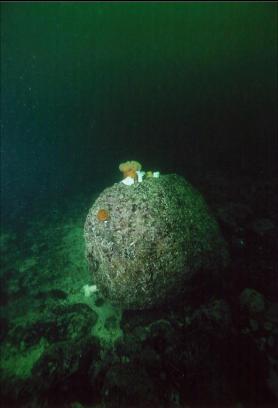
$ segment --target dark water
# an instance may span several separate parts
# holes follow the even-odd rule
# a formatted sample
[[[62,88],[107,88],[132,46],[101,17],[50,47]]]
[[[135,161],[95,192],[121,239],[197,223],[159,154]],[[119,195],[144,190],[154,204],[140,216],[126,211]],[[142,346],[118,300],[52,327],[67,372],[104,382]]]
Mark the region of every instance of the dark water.
[[[7,213],[34,200],[46,199],[73,191],[84,191],[85,186],[105,186],[118,178],[118,162],[132,158],[139,159],[148,167],[158,167],[164,172],[174,171],[181,174],[205,173],[210,169],[232,173],[272,176],[276,171],[277,137],[276,109],[277,105],[277,4],[159,4],[72,4],[60,2],[56,4],[2,4],[1,80],[2,84],[2,150],[1,165],[3,212]]]
[[[277,348],[277,273],[278,184],[277,99],[277,3],[135,3],[1,3],[1,248],[2,252],[1,293],[2,362],[3,406],[49,407],[154,407],[229,406],[234,407],[273,406],[278,397]],[[85,297],[84,286],[92,284],[84,258],[83,227],[87,212],[93,201],[103,189],[120,180],[119,163],[128,160],[139,160],[144,168],[182,175],[202,192],[218,221],[230,249],[232,265],[226,276],[212,288],[208,282],[202,284],[197,302],[176,309],[131,315],[105,302],[99,294]],[[259,306],[248,314],[241,310],[240,296],[248,287]],[[219,302],[220,318],[215,317],[215,302]]]

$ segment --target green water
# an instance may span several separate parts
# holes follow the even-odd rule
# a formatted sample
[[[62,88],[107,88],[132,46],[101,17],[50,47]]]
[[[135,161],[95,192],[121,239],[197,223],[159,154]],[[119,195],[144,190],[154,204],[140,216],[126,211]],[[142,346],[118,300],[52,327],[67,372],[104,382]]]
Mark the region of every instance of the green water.
[[[158,166],[164,170],[190,174],[210,168],[224,170],[228,167],[232,172],[271,173],[275,170],[275,142],[277,90],[277,3],[101,3],[26,3],[21,5],[17,3],[2,3],[1,41],[2,121],[2,183],[5,196],[5,208],[15,206],[16,197],[20,195],[23,201],[29,201],[31,196],[37,199],[72,190],[79,190],[92,183],[104,186],[116,178],[118,163],[131,158],[144,160],[147,167]]]

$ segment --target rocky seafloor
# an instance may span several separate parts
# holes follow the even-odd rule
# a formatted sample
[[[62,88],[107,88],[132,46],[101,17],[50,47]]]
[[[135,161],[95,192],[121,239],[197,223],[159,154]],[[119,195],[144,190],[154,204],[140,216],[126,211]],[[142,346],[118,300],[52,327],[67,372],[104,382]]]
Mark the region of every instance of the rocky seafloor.
[[[112,305],[98,293],[85,290],[92,284],[84,254],[83,228],[87,212],[96,196],[81,195],[57,204],[53,203],[46,209],[39,208],[36,212],[14,220],[14,226],[3,226],[0,239],[1,249],[1,389],[0,406],[4,408],[17,407],[44,408],[177,407],[231,407],[244,408],[277,406],[278,400],[278,180],[228,179],[216,174],[210,174],[201,180],[194,180],[193,185],[202,192],[217,220],[228,244],[231,257],[231,266],[217,276],[199,275],[191,294],[186,300],[180,299],[157,309],[137,311],[124,311]]]

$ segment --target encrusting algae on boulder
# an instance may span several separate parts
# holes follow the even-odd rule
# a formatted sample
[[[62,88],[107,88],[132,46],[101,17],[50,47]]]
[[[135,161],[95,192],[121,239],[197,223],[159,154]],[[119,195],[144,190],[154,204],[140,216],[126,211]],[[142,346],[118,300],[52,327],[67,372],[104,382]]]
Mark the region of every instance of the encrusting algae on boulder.
[[[147,177],[142,180],[131,185],[126,185],[122,182],[116,183],[102,192],[89,211],[84,228],[87,261],[95,283],[102,294],[112,302],[128,309],[142,309],[155,306],[178,294],[183,287],[188,284],[192,276],[200,270],[210,270],[225,266],[228,259],[228,255],[225,244],[215,220],[208,210],[206,203],[202,197],[184,178],[177,175],[171,174],[158,177]],[[103,208],[110,216],[103,222],[98,215]]]

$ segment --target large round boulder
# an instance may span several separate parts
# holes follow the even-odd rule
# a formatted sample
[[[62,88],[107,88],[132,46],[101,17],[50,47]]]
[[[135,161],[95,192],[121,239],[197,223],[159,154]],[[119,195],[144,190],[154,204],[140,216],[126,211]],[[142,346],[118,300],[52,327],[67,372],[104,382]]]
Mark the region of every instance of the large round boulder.
[[[117,183],[102,192],[89,210],[84,229],[86,252],[89,267],[93,274],[94,282],[103,295],[114,303],[130,309],[143,309],[162,303],[170,297],[177,294],[189,283],[192,276],[200,270],[214,270],[225,266],[228,256],[225,243],[221,235],[216,221],[210,213],[202,196],[184,178],[177,175],[162,175],[158,178],[147,178],[130,186],[121,183]]]

